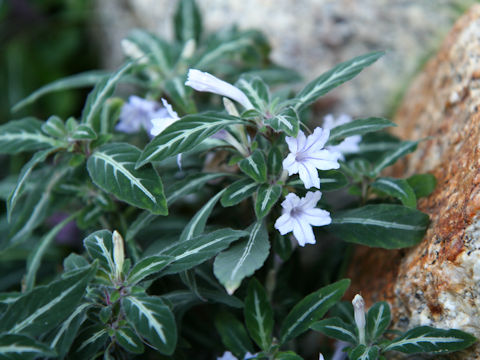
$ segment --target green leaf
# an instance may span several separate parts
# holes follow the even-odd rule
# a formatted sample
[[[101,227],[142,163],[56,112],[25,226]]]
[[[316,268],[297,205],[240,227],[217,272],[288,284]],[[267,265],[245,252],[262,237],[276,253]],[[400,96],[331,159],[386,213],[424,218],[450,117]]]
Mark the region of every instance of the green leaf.
[[[247,198],[257,190],[258,184],[253,180],[249,178],[245,178],[237,181],[227,187],[221,199],[221,203],[224,207],[228,207],[236,205],[242,201]]]
[[[127,281],[130,285],[135,285],[149,276],[153,274],[161,271],[169,265],[173,259],[172,257],[168,256],[153,256],[144,259],[137,263],[130,272],[128,276]]]
[[[45,358],[55,357],[57,354],[45,344],[37,341],[25,335],[11,334],[4,333],[6,334],[0,334],[0,359],[5,360],[33,360],[39,357],[47,357]]]
[[[161,180],[155,170],[151,167],[135,170],[135,164],[140,155],[140,150],[130,144],[122,143],[111,143],[103,146],[96,150],[90,157],[87,163],[87,168],[94,183],[103,190],[114,195],[118,198],[134,206],[148,210],[154,214],[165,215],[168,213],[166,201]]]
[[[316,322],[309,327],[316,331],[318,331],[329,337],[346,342],[351,344],[355,344],[358,342],[356,334],[356,329],[351,325],[346,323],[338,317],[333,317],[327,319]]]
[[[1,126],[0,127],[0,154],[16,154],[21,152],[32,151],[51,148],[60,148],[67,145],[63,142],[45,135],[41,130],[42,126],[42,122],[32,117],[28,117],[20,120],[13,120]]]
[[[81,330],[79,335],[76,339],[72,347],[75,351],[72,357],[79,360],[95,358],[97,354],[107,341],[109,337],[104,325],[95,324],[90,326],[85,327]]]
[[[195,266],[200,264],[216,255],[220,252],[225,249],[234,241],[249,234],[249,232],[229,229],[221,229],[208,234],[204,234],[187,241],[177,242],[162,250],[159,255],[173,256],[174,260],[164,273],[169,274],[176,273],[187,270]]]
[[[255,211],[257,219],[261,219],[267,215],[280,197],[282,192],[282,186],[278,185],[274,185],[262,184],[258,190],[258,193],[255,205]]]
[[[34,336],[45,333],[63,321],[74,312],[85,293],[87,285],[97,268],[91,267],[69,277],[55,281],[46,286],[38,287],[31,291],[26,293],[10,304],[7,310],[0,319],[0,333],[7,331],[11,334],[22,333],[28,334]]]
[[[373,174],[378,174],[385,168],[395,163],[397,160],[414,151],[418,145],[418,141],[403,141],[396,146],[398,147],[394,150],[386,153],[377,162],[372,170]]]
[[[303,360],[303,358],[292,351],[282,351],[276,353],[274,359],[277,360]]]
[[[84,124],[80,124],[75,130],[72,135],[72,139],[77,140],[95,140],[97,137],[97,135],[90,125]]]
[[[38,164],[44,162],[48,156],[52,153],[53,149],[46,149],[48,150],[37,151],[32,157],[22,168],[15,187],[8,197],[7,204],[7,215],[8,221],[10,221],[13,209],[14,209],[18,199],[23,193],[25,189],[25,185],[26,181],[33,170]]]
[[[167,43],[156,36],[144,30],[138,29],[134,29],[128,34],[127,41],[131,44],[136,47],[136,52],[139,57],[147,56],[153,65],[155,65],[159,72],[164,76],[168,75],[171,71],[172,67],[171,52]]]
[[[82,324],[86,319],[86,313],[91,304],[87,303],[83,303],[78,306],[72,313],[58,328],[53,331],[52,335],[55,335],[48,342],[50,347],[56,349],[59,358],[63,358],[67,353],[75,338],[79,329]]]
[[[198,42],[201,36],[202,28],[202,21],[201,14],[194,0],[181,0],[178,4],[174,17],[175,38],[181,42],[185,42],[191,39],[196,40],[198,44]]]
[[[250,156],[240,161],[238,165],[243,172],[254,180],[259,183],[263,183],[267,180],[267,176],[266,163],[265,158],[261,150],[255,150]]]
[[[434,190],[436,186],[437,182],[435,176],[431,174],[425,173],[427,174],[416,174],[408,178],[407,181],[413,190],[417,198],[429,196]]]
[[[279,233],[280,232],[275,232],[274,238],[274,242],[273,247],[275,251],[280,257],[282,260],[287,261],[290,257],[292,253],[292,246],[290,238],[290,236],[284,236]]]
[[[177,332],[175,320],[171,311],[159,297],[149,296],[127,296],[122,299],[122,307],[124,310],[126,318],[130,325],[134,327],[138,333],[144,338],[154,347],[163,354],[170,355],[174,352],[177,340]]]
[[[73,253],[72,253],[64,259],[63,264],[64,272],[68,272],[77,270],[81,268],[89,265],[89,263],[83,256]]]
[[[296,137],[298,133],[300,122],[299,117],[294,107],[289,107],[280,113],[264,119],[264,123],[269,126],[274,130],[278,132],[282,131],[291,136]]]
[[[390,324],[391,318],[390,307],[387,302],[377,302],[370,308],[367,315],[366,326],[367,338],[374,341],[382,335],[387,329]]]
[[[92,125],[96,116],[99,115],[102,107],[106,101],[113,93],[117,84],[122,76],[133,66],[134,62],[130,62],[126,64],[116,72],[109,76],[106,76],[97,83],[94,88],[89,94],[82,112],[82,117],[81,122],[84,124]]]
[[[129,326],[125,326],[115,330],[114,336],[119,345],[129,352],[134,353],[140,354],[144,352],[144,347],[142,341],[135,332]]]
[[[201,174],[196,174],[186,177],[185,179],[175,183],[172,187],[168,188],[166,192],[167,196],[167,203],[171,205],[182,197],[199,190],[208,182],[212,180],[217,179],[221,177],[229,176],[232,174],[220,173],[199,173]]]
[[[12,107],[12,112],[16,112],[22,108],[34,102],[39,98],[49,93],[53,92],[60,91],[77,88],[92,86],[104,78],[107,73],[108,72],[95,70],[96,71],[89,71],[81,73],[71,76],[60,79],[48,84],[41,87],[35,91],[27,97],[16,104]]]
[[[429,216],[415,209],[408,208],[402,205],[382,204],[370,205],[354,209],[332,213],[332,223],[326,229],[337,235],[345,241],[350,242],[357,243],[372,247],[380,247],[388,249],[393,249],[406,247],[414,245],[421,241],[429,224]]]
[[[165,81],[164,86],[164,90],[169,99],[173,102],[173,108],[180,112],[187,113],[195,113],[197,112],[195,104],[191,97],[192,89],[185,86],[185,76],[176,76]]]
[[[268,351],[271,345],[274,321],[273,314],[273,310],[265,290],[257,280],[253,278],[249,284],[245,301],[244,310],[244,317],[247,328],[251,337],[263,351]]]
[[[267,157],[267,172],[271,175],[272,175],[276,176],[282,169],[283,154],[277,146],[273,146],[270,150]]]
[[[216,258],[214,264],[214,272],[216,277],[225,288],[230,295],[234,293],[241,283],[244,278],[251,275],[262,266],[268,256],[270,247],[267,229],[263,223],[260,221],[250,226],[247,230],[249,238],[235,244],[229,249],[219,254]]]
[[[390,196],[394,197],[400,200],[402,204],[408,207],[415,208],[417,203],[415,193],[406,180],[402,179],[398,179],[387,177],[382,177],[374,181],[371,185],[372,188],[379,190],[385,193]]]
[[[350,351],[349,354],[349,359],[352,360],[376,360],[378,359],[379,351],[378,347],[374,346],[370,347],[368,347],[364,345],[360,345]]]
[[[113,246],[112,233],[107,230],[99,230],[89,235],[83,242],[85,248],[90,256],[94,260],[98,260],[100,269],[98,270],[102,270],[109,276],[115,272],[115,265],[113,255]]]
[[[327,145],[330,145],[343,139],[355,135],[362,135],[367,133],[381,130],[387,127],[397,126],[396,124],[384,118],[371,117],[369,118],[361,119],[357,119],[346,124],[338,126],[332,129],[328,140]]]
[[[328,170],[326,171],[319,171],[320,184],[322,192],[332,191],[340,189],[348,185],[348,180],[344,174],[340,171],[334,170]],[[304,184],[299,178],[294,180],[290,181],[286,185],[297,187],[301,189],[306,189]]]
[[[54,116],[50,116],[46,122],[42,124],[41,129],[44,133],[50,136],[55,138],[62,139],[66,138],[67,134],[67,130],[63,121],[57,116],[53,115]]]
[[[265,110],[270,101],[270,95],[268,87],[262,79],[258,77],[246,76],[241,76],[239,80],[236,82],[235,86],[242,90],[250,101],[254,108],[262,112]]]
[[[359,73],[366,67],[370,65],[383,56],[384,52],[373,52],[360,56],[356,57],[348,61],[339,64],[332,69],[324,73],[307,85],[296,97],[294,106],[297,111],[305,107],[316,100],[321,96],[325,94],[334,88],[351,79]]]
[[[219,199],[223,194],[225,190],[222,190],[209,200],[195,215],[186,226],[182,232],[179,241],[183,241],[192,239],[194,237],[199,235],[204,232],[207,220]]]
[[[314,292],[307,296],[294,306],[283,322],[280,332],[280,343],[284,344],[288,341],[296,337],[304,332],[314,323],[324,316],[327,311],[340,300],[351,282],[347,279],[344,279],[322,288]]]
[[[201,143],[205,139],[219,131],[233,124],[245,124],[244,120],[226,114],[214,112],[207,112],[193,115],[188,115],[177,121],[167,128],[159,135],[152,140],[145,148],[137,162],[136,169],[150,162],[159,161],[186,151],[190,150]]]
[[[434,328],[427,326],[421,326],[410,330],[405,333],[400,337],[395,339],[386,345],[383,349],[383,351],[398,351],[409,354],[413,354],[422,352],[433,353],[444,353],[456,351],[464,349],[470,346],[478,340],[475,337],[462,331],[454,329],[447,330]]]
[[[226,348],[232,352],[237,358],[242,359],[244,358],[247,352],[253,353],[253,347],[249,337],[242,323],[235,318],[231,313],[223,312],[216,316],[215,321],[215,326],[221,337],[222,341]]]

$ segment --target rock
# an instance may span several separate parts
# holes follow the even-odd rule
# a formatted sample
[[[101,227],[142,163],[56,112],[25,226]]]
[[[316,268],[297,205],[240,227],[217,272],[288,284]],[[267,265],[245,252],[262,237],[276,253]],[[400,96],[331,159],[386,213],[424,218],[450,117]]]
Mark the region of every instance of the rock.
[[[458,328],[480,337],[480,104],[480,5],[475,5],[457,22],[445,40],[438,54],[428,62],[425,68],[413,83],[396,115],[395,122],[399,125],[394,133],[404,139],[427,139],[419,145],[418,150],[393,169],[394,175],[400,177],[427,172],[434,174],[438,182],[436,189],[429,197],[419,201],[419,209],[430,215],[431,223],[423,241],[416,247],[395,252],[362,248],[357,254],[351,273],[354,278],[354,291],[360,291],[370,301],[387,299],[393,307],[395,327],[403,330],[419,325],[429,325],[442,328]],[[449,355],[447,359],[478,359],[480,355],[480,346],[460,354]],[[363,268],[363,274],[356,276],[359,267]],[[381,279],[373,286],[374,281],[381,273]]]
[[[272,43],[272,59],[278,63],[296,69],[304,75],[307,82],[340,62],[374,50],[387,50],[387,55],[372,68],[365,70],[359,77],[329,94],[320,104],[319,111],[345,112],[353,116],[385,115],[394,104],[396,98],[426,55],[436,47],[438,41],[451,26],[461,7],[474,0],[439,0],[434,2],[406,0],[299,0],[295,1],[287,0],[198,0],[208,30],[212,31],[236,23],[243,29],[257,28],[263,31]],[[95,37],[101,40],[106,65],[110,68],[117,66],[122,59],[120,41],[132,27],[144,27],[168,38],[172,37],[171,16],[178,2],[170,0],[132,0],[114,1],[96,0],[97,18],[95,32],[102,34]]]

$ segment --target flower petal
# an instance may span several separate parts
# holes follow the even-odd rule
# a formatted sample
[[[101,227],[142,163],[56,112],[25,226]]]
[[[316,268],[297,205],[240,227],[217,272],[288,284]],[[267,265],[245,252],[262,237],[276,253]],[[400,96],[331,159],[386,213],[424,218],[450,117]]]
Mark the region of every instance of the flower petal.
[[[299,205],[301,208],[302,212],[308,209],[313,209],[321,198],[322,194],[320,191],[310,192],[309,190],[305,196],[305,197],[300,200]]]
[[[307,162],[303,162],[299,164],[299,176],[302,181],[303,182],[306,189],[308,189],[312,187],[320,188],[320,180],[318,174],[318,172],[315,167],[314,167]]]
[[[317,243],[316,242],[313,232],[312,227],[305,221],[300,217],[296,217],[294,222],[293,223],[293,234],[297,240],[300,246],[304,247],[303,246],[308,243],[313,244]]]
[[[292,231],[294,226],[293,220],[289,213],[285,213],[278,218],[275,223],[274,226],[280,233],[280,234],[284,235]]]
[[[282,165],[283,169],[287,170],[290,176],[299,172],[299,163],[296,159],[294,154],[291,153],[283,160]]]
[[[313,226],[323,226],[328,225],[331,223],[331,219],[330,214],[328,211],[321,209],[315,208],[311,208],[313,209],[307,209],[303,211],[301,215],[304,220]]]

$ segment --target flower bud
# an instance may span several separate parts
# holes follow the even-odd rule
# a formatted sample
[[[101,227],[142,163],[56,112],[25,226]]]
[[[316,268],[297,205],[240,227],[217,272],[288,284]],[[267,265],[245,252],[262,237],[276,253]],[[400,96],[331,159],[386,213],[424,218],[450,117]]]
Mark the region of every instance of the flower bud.
[[[113,254],[115,266],[115,279],[120,280],[124,262],[124,245],[122,236],[115,230],[113,233]]]
[[[365,316],[365,303],[363,298],[361,295],[357,294],[354,298],[352,302],[353,308],[354,306],[354,316],[355,322],[357,326],[359,334],[359,340],[360,344],[365,344],[365,327],[366,323]]]

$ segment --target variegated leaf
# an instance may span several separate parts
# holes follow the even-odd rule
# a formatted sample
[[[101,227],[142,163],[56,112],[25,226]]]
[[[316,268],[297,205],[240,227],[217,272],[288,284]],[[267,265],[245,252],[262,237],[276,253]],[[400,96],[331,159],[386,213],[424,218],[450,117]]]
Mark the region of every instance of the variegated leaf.
[[[240,161],[239,166],[242,171],[256,181],[256,182],[261,183],[265,182],[267,179],[267,174],[266,163],[265,158],[262,151],[257,149],[248,157]]]
[[[367,316],[366,324],[367,338],[373,342],[385,332],[390,324],[391,318],[390,305],[386,302],[376,302],[369,310]]]
[[[383,56],[384,52],[372,52],[352,59],[339,64],[332,69],[324,73],[314,80],[309,83],[296,97],[294,107],[297,111],[305,107],[334,88],[353,78],[365,68],[365,67],[370,65]]]
[[[229,249],[219,254],[216,258],[214,264],[214,272],[216,277],[225,288],[230,295],[239,287],[244,278],[251,275],[262,266],[269,254],[270,244],[268,240],[268,233],[264,224],[260,221],[250,226],[246,231],[250,234],[248,238],[235,244]]]
[[[0,127],[0,153],[7,154],[14,154],[26,151],[34,151],[42,149],[67,147],[66,143],[46,135],[41,130],[42,122],[32,117],[28,117],[20,120],[13,120],[1,126]]]
[[[372,188],[379,190],[386,194],[394,197],[400,200],[404,205],[408,207],[415,208],[417,203],[415,193],[411,187],[406,180],[402,179],[398,179],[387,177],[382,177],[374,181],[371,185]]]
[[[57,116],[54,115],[49,117],[47,121],[43,123],[41,128],[44,133],[55,138],[62,139],[64,139],[67,135],[67,130],[63,121]]]
[[[248,197],[255,192],[259,185],[253,179],[245,178],[247,179],[242,179],[235,182],[226,188],[226,190],[221,199],[221,204],[225,207],[233,206],[239,203]]]
[[[127,326],[123,326],[123,327],[116,329],[114,335],[115,335],[115,339],[118,343],[122,347],[126,350],[131,353],[135,353],[140,354],[144,352],[144,347],[141,338],[136,334],[134,330]]]
[[[403,141],[397,145],[396,149],[392,151],[385,153],[382,158],[379,159],[372,170],[372,174],[378,174],[385,168],[395,163],[399,159],[412,152],[417,148],[418,141]]]
[[[236,82],[235,86],[239,88],[243,91],[254,107],[256,109],[262,112],[265,110],[270,101],[270,95],[268,87],[262,79],[258,77],[248,76],[243,76]]]
[[[278,200],[281,196],[282,188],[280,185],[276,185],[262,184],[258,190],[257,197],[255,204],[255,211],[257,219],[261,219],[267,215]]]
[[[57,353],[47,345],[25,335],[4,333],[0,335],[0,359],[5,360],[33,360],[40,357],[45,358],[57,357]]]
[[[328,140],[327,145],[333,144],[347,137],[355,135],[362,135],[367,133],[372,132],[378,131],[388,127],[396,126],[396,124],[384,118],[370,117],[371,118],[360,119],[356,119],[346,124],[338,126],[332,129]]]
[[[83,243],[85,248],[90,256],[94,260],[98,260],[100,269],[102,269],[107,275],[114,274],[115,270],[115,264],[113,256],[113,246],[112,233],[107,230],[101,230],[93,233],[84,239]]]
[[[140,58],[140,63],[142,57],[148,57],[152,65],[155,65],[162,75],[165,76],[171,72],[172,62],[169,46],[165,41],[154,35],[144,30],[138,29],[134,29],[129,34],[126,39],[128,41],[137,48],[134,58]]]
[[[146,278],[151,275],[157,273],[161,271],[169,265],[172,261],[174,257],[166,256],[154,256],[143,259],[139,262],[133,267],[128,276],[127,281],[130,285],[134,285],[138,283]]]
[[[159,135],[152,140],[145,148],[137,162],[136,169],[150,162],[159,161],[189,150],[200,144],[205,139],[219,131],[231,125],[238,124],[244,124],[245,120],[222,113],[212,112],[207,112],[193,115],[188,115],[177,121],[167,128]]]
[[[176,39],[184,43],[192,39],[198,42],[202,34],[202,19],[201,14],[194,0],[180,0],[174,16],[174,23],[175,35]]]
[[[349,359],[354,360],[378,360],[379,350],[377,346],[376,346],[359,345],[353,349],[349,352]]]
[[[140,155],[140,150],[130,144],[122,143],[111,143],[103,146],[96,150],[90,157],[87,163],[87,168],[91,178],[95,184],[105,191],[111,193],[120,199],[134,206],[148,210],[154,214],[165,215],[168,213],[166,201],[161,180],[155,170],[151,167],[135,170],[135,164]]]
[[[356,333],[356,329],[351,325],[346,323],[338,317],[332,317],[327,319],[316,322],[309,327],[316,331],[318,331],[329,337],[352,344],[356,344],[358,341]]]
[[[122,299],[122,307],[125,313],[126,318],[130,325],[135,328],[138,333],[160,352],[167,355],[171,355],[175,349],[177,340],[177,331],[174,316],[169,308],[159,297],[149,296],[127,296]]]
[[[289,136],[296,137],[298,133],[300,122],[298,115],[296,111],[293,107],[290,107],[285,110],[279,114],[264,119],[265,124],[269,126],[273,129],[278,132],[283,131]]]

